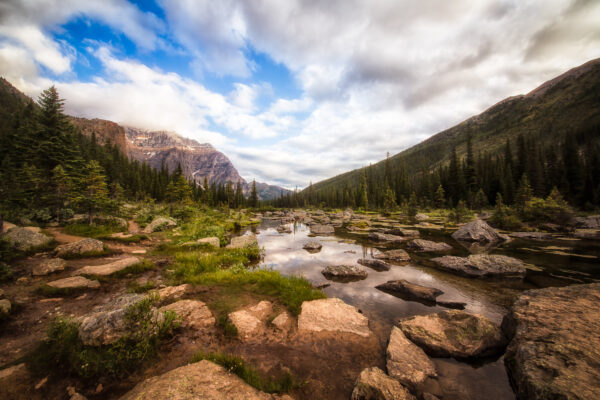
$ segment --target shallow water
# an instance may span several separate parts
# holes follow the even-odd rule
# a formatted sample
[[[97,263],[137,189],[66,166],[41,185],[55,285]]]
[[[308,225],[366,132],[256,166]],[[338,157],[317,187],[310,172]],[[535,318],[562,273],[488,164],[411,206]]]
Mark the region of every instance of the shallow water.
[[[286,275],[300,275],[317,285],[330,284],[323,291],[330,297],[338,297],[360,309],[370,320],[375,332],[383,343],[387,341],[391,327],[398,320],[415,315],[424,315],[441,311],[447,308],[402,299],[376,289],[375,286],[390,280],[405,279],[413,283],[438,288],[444,292],[438,300],[466,303],[466,312],[482,314],[499,324],[509,306],[521,290],[539,287],[588,282],[600,279],[598,264],[598,247],[595,243],[560,240],[540,242],[520,239],[488,251],[520,258],[527,263],[533,264],[537,267],[528,271],[524,280],[483,280],[460,277],[431,268],[430,255],[422,255],[409,251],[412,258],[410,263],[396,264],[388,271],[378,271],[362,266],[369,274],[365,280],[343,283],[328,280],[320,273],[325,266],[343,264],[358,265],[357,260],[361,258],[369,258],[380,249],[403,248],[402,244],[388,247],[384,244],[377,244],[366,241],[363,235],[344,233],[334,235],[311,237],[308,226],[300,223],[288,224],[293,230],[290,234],[281,234],[276,231],[279,221],[264,221],[261,226],[253,229],[257,233],[259,245],[265,249],[262,265],[277,270]],[[443,399],[514,399],[502,358],[471,364],[450,359],[434,359],[440,376],[437,380],[432,382],[431,392],[443,395]],[[420,229],[422,238],[450,243],[454,248],[451,254],[465,256],[470,252],[445,234]],[[312,240],[318,240],[323,246],[320,252],[310,253],[303,249],[304,244]],[[552,251],[566,254],[548,254]]]

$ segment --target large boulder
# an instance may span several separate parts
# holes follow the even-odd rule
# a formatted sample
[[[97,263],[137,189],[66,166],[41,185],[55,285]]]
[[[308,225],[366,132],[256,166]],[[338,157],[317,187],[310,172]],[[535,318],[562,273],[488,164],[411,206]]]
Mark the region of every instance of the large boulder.
[[[55,254],[57,257],[61,257],[65,258],[70,257],[80,257],[88,255],[98,255],[104,251],[104,245],[102,241],[95,239],[90,238],[86,238],[78,241],[61,245],[55,248]]]
[[[374,258],[379,259],[387,260],[397,262],[407,262],[411,260],[410,256],[405,250],[399,249],[392,250],[386,251],[374,255]]]
[[[64,259],[58,258],[53,258],[51,259],[45,259],[41,260],[38,264],[33,266],[32,271],[32,275],[37,276],[44,276],[54,272],[61,271],[65,270],[66,262]]]
[[[331,265],[326,267],[322,270],[322,274],[327,278],[331,280],[336,280],[345,281],[366,279],[368,275],[366,271],[358,266],[352,265]]]
[[[76,271],[73,275],[85,275],[104,276],[108,276],[123,270],[132,266],[140,262],[140,260],[136,257],[126,257],[106,264],[90,266],[85,266]]]
[[[47,283],[47,286],[51,287],[55,289],[66,290],[75,290],[91,288],[92,289],[96,289],[100,287],[100,283],[96,280],[91,280],[81,276],[76,276],[57,280]]]
[[[452,357],[463,359],[495,355],[502,352],[506,344],[506,338],[498,326],[482,315],[471,314],[457,310],[452,310],[424,316],[416,316],[405,319],[400,322],[400,327],[405,335],[414,343],[424,349],[427,354],[434,357]]]
[[[382,242],[395,243],[401,243],[407,240],[409,240],[405,237],[377,232],[372,232],[368,234],[368,239],[374,241]]]
[[[3,236],[15,250],[27,251],[46,246],[50,244],[54,239],[42,233],[36,232],[20,227],[14,227],[7,232]]]
[[[362,258],[364,259],[359,259],[357,262],[362,265],[373,269],[377,271],[387,271],[391,269],[391,265],[384,261],[377,259],[370,259]]]
[[[421,239],[414,239],[407,244],[407,247],[416,252],[443,252],[452,250],[452,246],[448,245],[447,243],[441,242],[437,242]]]
[[[335,231],[334,227],[330,225],[316,224],[312,224],[310,227],[310,233],[314,235],[322,235],[333,234]]]
[[[434,288],[419,285],[411,283],[402,279],[400,280],[392,280],[376,286],[376,288],[380,290],[397,294],[401,297],[405,297],[408,299],[415,299],[430,302],[436,302],[436,298],[444,293],[441,290]]]
[[[324,331],[353,333],[362,336],[366,337],[370,335],[370,331],[368,325],[368,318],[362,314],[354,307],[337,298],[329,298],[303,302],[298,320],[298,327],[299,331],[308,331],[317,332]]]
[[[202,330],[214,326],[215,322],[215,319],[205,303],[195,300],[180,300],[176,302],[159,308],[158,312],[165,312],[169,311],[174,312],[177,316],[182,328],[196,330]]]
[[[415,400],[415,397],[411,395],[409,391],[396,380],[391,378],[380,369],[376,367],[371,367],[363,370],[360,374],[356,382],[351,396],[351,400]]]
[[[250,246],[258,245],[257,237],[255,235],[251,234],[252,235],[247,235],[239,236],[231,238],[231,240],[230,244],[225,247],[229,248],[242,248]]]
[[[163,217],[157,217],[143,229],[143,233],[151,233],[164,230],[173,228],[177,226],[177,222],[171,218]]]
[[[386,353],[388,374],[406,386],[416,388],[423,384],[427,378],[437,376],[435,365],[425,353],[422,349],[406,338],[403,332],[398,327],[393,327],[390,336],[389,342]]]
[[[457,273],[464,276],[471,277],[491,277],[514,278],[520,278],[524,276],[526,272],[525,265],[521,260],[511,257],[501,255],[477,254],[466,257],[447,256],[435,258],[431,260],[438,268]]]
[[[590,399],[600,399],[600,308],[600,282],[592,284],[524,291],[517,299],[503,320],[502,327],[506,334],[512,338],[505,355],[505,364],[519,398],[536,400],[559,399],[579,400]]]
[[[458,241],[475,242],[483,242],[494,243],[509,240],[507,236],[499,233],[491,227],[484,221],[480,219],[477,219],[469,223],[463,225],[456,231],[452,234],[452,238]]]
[[[241,379],[223,367],[207,360],[202,361],[177,368],[159,376],[153,377],[141,382],[129,392],[122,396],[120,400],[153,400],[157,399],[166,400],[259,400],[292,399],[287,396],[281,396],[264,393],[252,387]]]

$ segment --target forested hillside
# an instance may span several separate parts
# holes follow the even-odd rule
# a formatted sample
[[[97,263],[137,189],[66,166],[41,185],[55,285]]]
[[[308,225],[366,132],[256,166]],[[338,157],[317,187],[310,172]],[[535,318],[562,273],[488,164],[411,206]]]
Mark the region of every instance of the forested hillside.
[[[472,206],[477,202],[494,203],[499,192],[509,205],[514,202],[519,183],[525,178],[537,196],[546,197],[555,186],[573,205],[592,208],[600,203],[600,62],[597,58],[542,85],[527,95],[511,97],[497,104],[484,112],[421,143],[374,165],[346,173],[310,186],[301,193],[298,201],[313,204],[324,203],[333,206],[355,206],[382,208],[387,204],[401,204],[407,202],[413,192],[423,206],[452,206],[462,199]]]

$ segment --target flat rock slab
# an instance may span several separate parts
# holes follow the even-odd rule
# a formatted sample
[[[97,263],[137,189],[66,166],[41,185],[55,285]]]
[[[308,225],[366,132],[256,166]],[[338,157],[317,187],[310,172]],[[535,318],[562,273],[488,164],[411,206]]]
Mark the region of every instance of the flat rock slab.
[[[410,256],[405,250],[399,249],[395,249],[393,250],[385,251],[375,255],[374,258],[379,259],[392,261],[397,262],[407,262],[411,260]]]
[[[357,380],[351,396],[351,400],[417,400],[413,395],[396,380],[390,377],[377,367],[373,367],[362,370]]]
[[[229,248],[242,248],[250,246],[258,245],[257,237],[254,235],[242,235],[244,236],[233,237],[231,240],[230,244],[225,247]]]
[[[452,357],[463,359],[495,355],[502,352],[506,344],[506,338],[498,326],[484,316],[472,314],[457,310],[452,310],[424,316],[417,316],[405,319],[400,322],[400,327],[403,333],[414,343],[424,349],[427,354],[434,357]]]
[[[469,223],[463,225],[456,231],[452,234],[452,238],[458,241],[473,242],[483,242],[494,243],[509,240],[508,236],[499,233],[491,227],[484,221],[480,219],[477,219]]]
[[[367,235],[369,240],[382,242],[395,243],[401,243],[407,240],[409,240],[405,237],[395,235],[387,234],[376,232],[372,232]]]
[[[387,292],[396,293],[404,297],[435,303],[437,297],[444,293],[441,290],[412,283],[402,279],[403,280],[392,280],[376,286],[376,288]]]
[[[442,242],[437,242],[421,239],[414,239],[407,244],[408,248],[414,251],[419,252],[442,252],[449,251],[453,249],[449,244]]]
[[[75,271],[74,275],[85,275],[104,276],[108,276],[132,266],[140,262],[140,260],[136,257],[128,257],[106,264],[99,265],[93,266],[86,266],[76,271]]]
[[[436,369],[434,364],[422,349],[406,338],[403,332],[398,327],[393,327],[391,332],[388,346],[386,351],[387,361],[387,368],[389,375],[408,387],[416,388],[423,384],[428,377],[437,377]]]
[[[357,266],[353,265],[331,265],[326,267],[322,270],[322,274],[328,279],[332,280],[345,281],[352,281],[366,279],[368,274],[365,270]]]
[[[307,331],[318,332],[322,331],[343,332],[347,332],[366,337],[371,333],[368,326],[368,318],[362,314],[354,307],[337,298],[329,298],[303,302],[298,320],[298,329],[301,331]]]
[[[505,364],[519,398],[536,400],[557,399],[583,400],[588,399],[600,399],[600,287],[600,282],[586,285],[574,285],[566,287],[524,291],[517,299],[503,321],[502,327],[506,334],[512,338],[505,355]]]
[[[205,237],[207,238],[202,238],[197,240],[197,243],[206,243],[214,247],[219,248],[220,246],[220,239],[217,237]]]
[[[181,300],[159,308],[159,312],[163,312],[170,311],[175,312],[183,328],[198,330],[202,330],[214,326],[215,322],[215,319],[205,303],[195,300]]]
[[[310,227],[310,233],[316,235],[333,234],[335,231],[334,227],[330,225],[314,224],[313,223]]]
[[[91,280],[81,276],[77,276],[73,277],[70,277],[46,283],[49,286],[58,289],[83,289],[87,288],[96,289],[100,287],[100,283],[95,280]]]
[[[65,270],[66,264],[66,260],[59,258],[49,259],[41,260],[39,264],[35,265],[32,269],[32,275],[37,276],[44,276],[54,272],[61,271]]]
[[[377,271],[388,271],[391,269],[391,265],[384,261],[377,259],[359,259],[357,262],[362,265],[368,267]]]
[[[79,256],[83,256],[89,254],[95,254],[103,252],[104,248],[104,245],[102,241],[90,238],[86,238],[78,241],[58,246],[55,249],[55,253],[57,257]]]
[[[162,375],[150,378],[140,383],[120,399],[123,400],[195,400],[199,399],[208,400],[259,400],[292,399],[288,396],[281,396],[264,393],[252,387],[235,375],[229,372],[223,367],[206,360],[177,368]]]
[[[526,272],[526,268],[524,264],[521,260],[511,257],[500,255],[477,254],[466,257],[447,256],[435,258],[431,260],[438,268],[457,273],[464,276],[473,277],[491,277],[514,278],[522,278]]]

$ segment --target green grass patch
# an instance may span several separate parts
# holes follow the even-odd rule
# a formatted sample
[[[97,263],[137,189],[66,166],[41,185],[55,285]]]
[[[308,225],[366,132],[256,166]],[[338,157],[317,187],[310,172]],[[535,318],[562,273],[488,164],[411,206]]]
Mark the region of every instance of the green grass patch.
[[[132,236],[128,237],[113,237],[109,235],[98,236],[97,238],[103,240],[107,240],[114,241],[122,243],[137,243],[143,240],[147,240],[149,236],[142,234],[133,234]]]
[[[301,386],[293,376],[288,372],[283,373],[280,377],[276,378],[267,377],[260,373],[257,369],[250,365],[242,358],[238,356],[221,353],[207,353],[199,352],[193,357],[192,362],[198,362],[203,360],[207,360],[213,362],[222,366],[232,373],[239,377],[251,386],[264,392],[271,393],[286,393]]]
[[[105,236],[109,236],[110,234],[124,231],[126,229],[120,225],[104,225],[81,223],[73,223],[65,226],[64,228],[64,232],[71,235],[79,236],[96,238]]]
[[[260,260],[261,249],[257,246],[248,246],[248,247],[236,249],[228,249],[224,248],[216,249],[212,248],[212,253],[207,253],[199,251],[178,252],[174,254],[174,264],[175,276],[186,279],[204,273],[217,271],[221,269],[227,269],[236,266],[243,268],[250,263]]]

